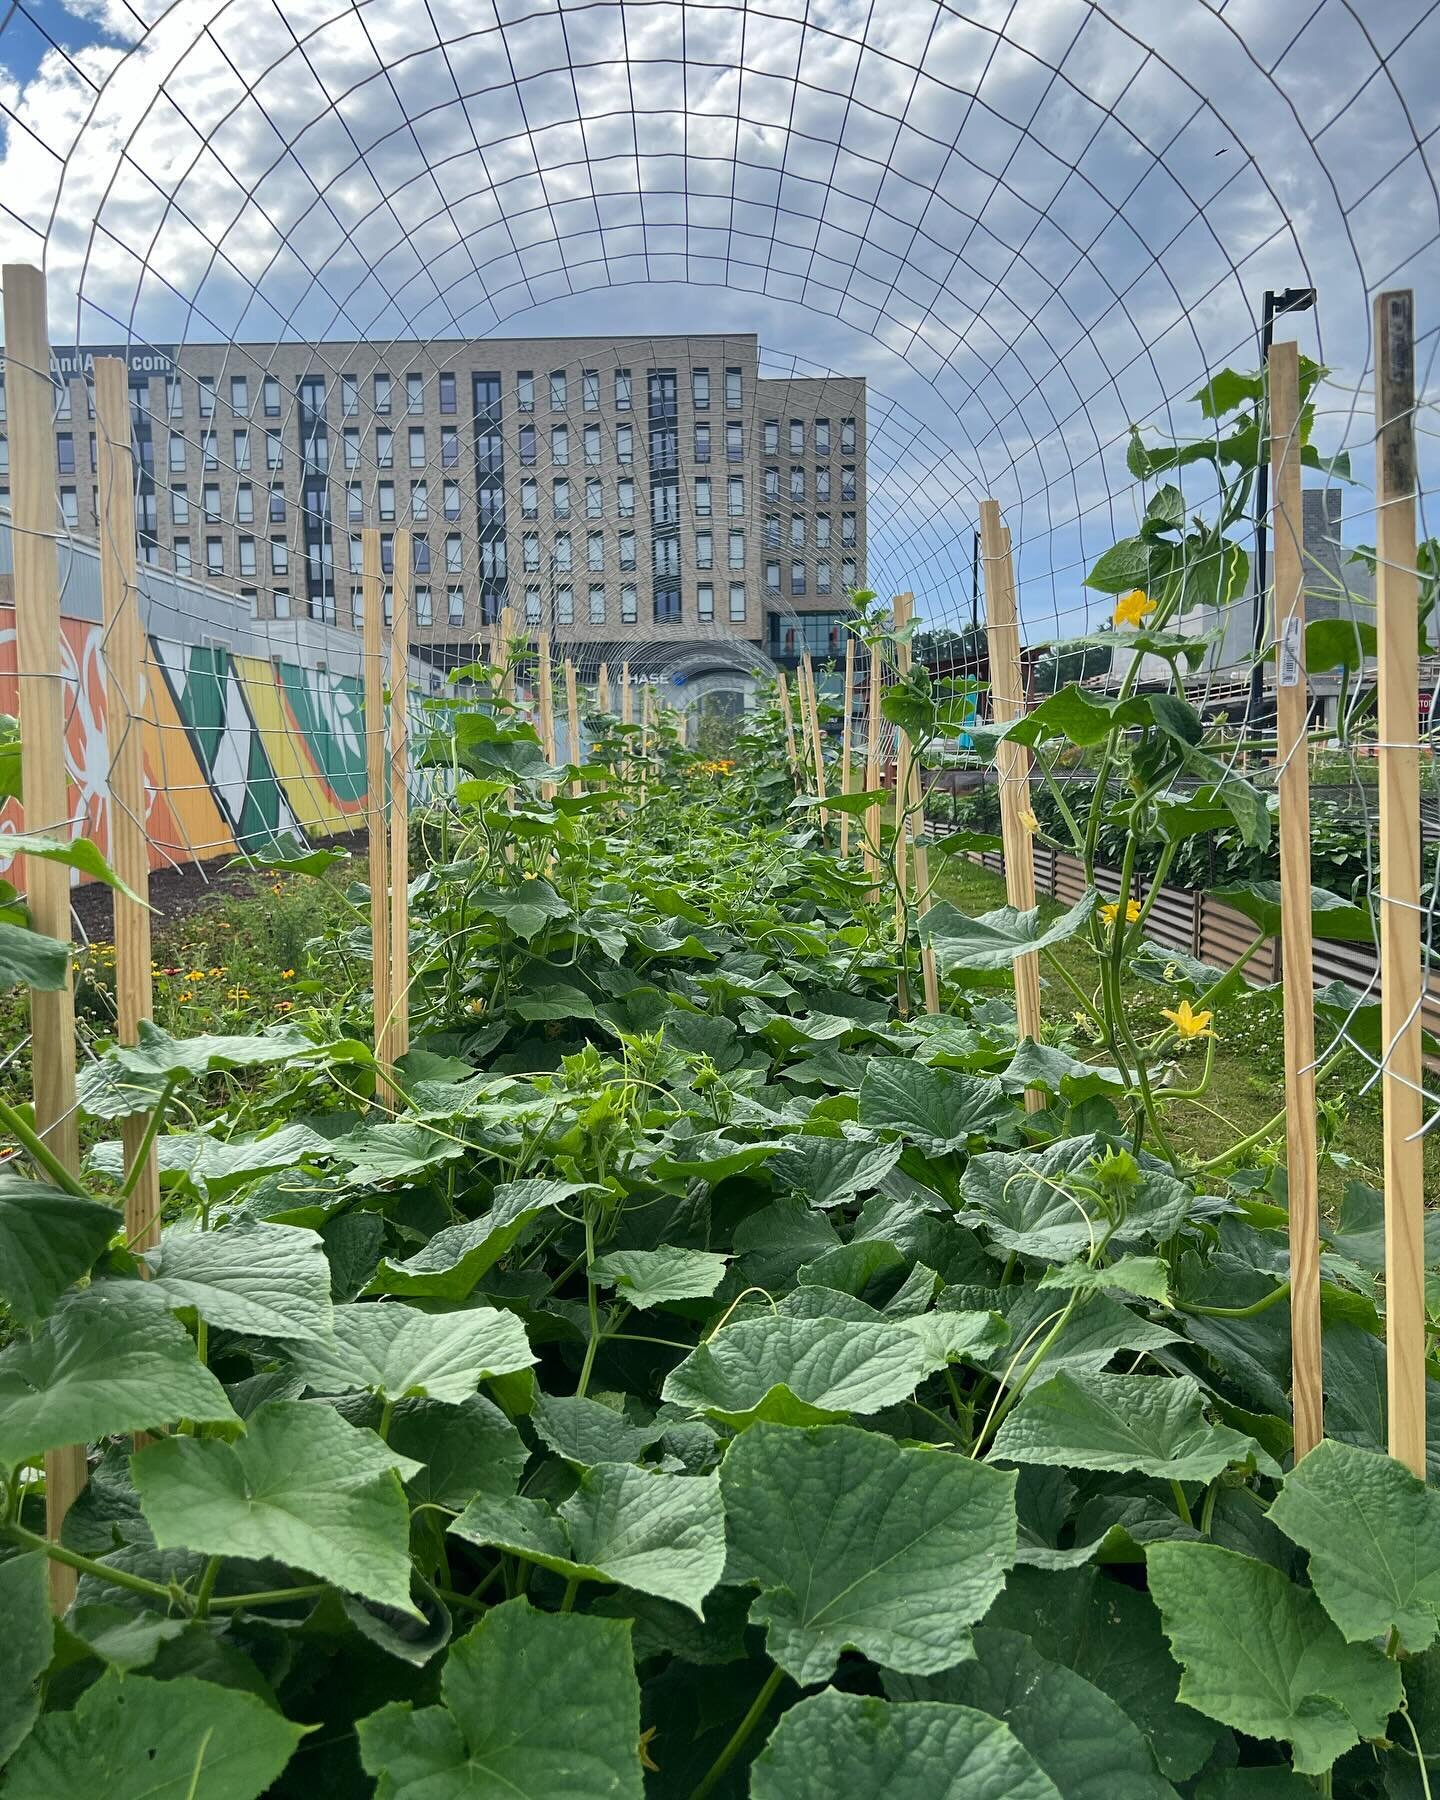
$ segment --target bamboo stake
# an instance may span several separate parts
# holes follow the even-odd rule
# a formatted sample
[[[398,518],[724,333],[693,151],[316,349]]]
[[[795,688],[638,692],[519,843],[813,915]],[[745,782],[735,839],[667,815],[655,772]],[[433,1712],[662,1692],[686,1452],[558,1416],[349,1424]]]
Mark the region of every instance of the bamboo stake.
[[[144,633],[140,615],[136,551],[133,456],[127,366],[117,358],[99,358],[94,365],[100,564],[104,629],[102,642],[106,679],[106,716],[110,755],[109,859],[119,877],[139,898],[138,902],[118,892],[113,895],[117,1028],[118,1042],[136,1044],[140,1021],[153,1018],[153,994],[145,772],[141,731]],[[132,1188],[125,1205],[127,1243],[133,1248],[146,1249],[159,1242],[160,1189],[153,1149],[149,1147],[148,1114],[134,1114],[121,1119],[124,1167]],[[143,1152],[144,1164],[137,1174],[135,1164]]]
[[[1421,1042],[1422,942],[1418,745],[1418,601],[1414,421],[1414,302],[1410,289],[1379,294],[1374,312],[1377,449],[1377,577],[1381,994],[1382,1004],[1387,1376],[1389,1450],[1423,1480],[1426,1472],[1426,1438],[1422,1048]]]
[[[641,690],[640,723],[641,728],[640,747],[642,762],[642,780],[639,792],[639,805],[644,806],[646,798],[646,784],[644,778],[645,763],[643,759],[648,757],[651,727],[651,690],[648,682]]]
[[[608,714],[610,710],[610,687],[609,670],[607,664],[601,664],[598,671],[597,684],[597,710],[602,713]]]
[[[919,765],[908,732],[901,732],[905,778],[901,782],[897,769],[897,832],[903,827],[904,842],[899,853],[903,861],[908,846],[914,864],[914,890],[917,914],[921,916],[930,909],[928,847],[924,841],[924,822]],[[932,946],[923,944],[920,952],[925,1011],[932,1014],[940,1012],[938,973]],[[913,621],[913,595],[908,592],[896,598],[895,619],[896,629],[902,629]],[[901,678],[908,677],[912,666],[912,650],[909,637],[905,636],[897,644],[897,661]]]
[[[390,659],[390,797],[389,854],[390,916],[389,938],[391,1007],[386,1060],[393,1064],[409,1051],[409,921],[408,898],[409,862],[409,681],[408,660],[412,602],[412,554],[410,529],[402,528],[395,531],[395,561]]]
[[[498,647],[495,660],[502,670],[500,685],[500,697],[504,700],[513,702],[515,698],[516,683],[514,663],[511,656],[511,644],[514,633],[514,622],[512,608],[507,604],[501,608],[498,624]]]
[[[1273,343],[1268,358],[1272,495],[1278,782],[1285,1052],[1285,1089],[1292,1332],[1292,1411],[1296,1462],[1323,1438],[1323,1405],[1310,836],[1310,768],[1306,752],[1309,708],[1305,666],[1305,609],[1299,421],[1299,363],[1296,343]]]
[[[829,799],[818,710],[818,694],[812,660],[807,650],[803,658],[802,716],[807,724],[815,778],[815,791],[822,804],[819,809],[819,819],[823,831],[828,823],[828,810],[823,802]]]
[[[384,1063],[388,1049],[388,1026],[391,1017],[388,870],[386,835],[387,754],[384,698],[383,587],[379,530],[373,526],[362,529],[362,571],[364,704],[367,780],[368,855],[372,946],[372,1000],[374,1044],[376,1059]],[[381,1082],[376,1093],[388,1099],[390,1086]]]
[[[777,678],[778,696],[784,724],[788,765],[793,775],[798,774],[798,761],[795,737],[794,720],[788,683],[784,669],[778,671]]]
[[[581,761],[579,711],[576,672],[573,657],[568,654],[564,660],[564,676],[567,722],[567,762],[578,766]],[[579,795],[581,782],[577,779],[571,782],[571,795]]]
[[[851,763],[853,744],[853,714],[855,655],[855,640],[853,634],[847,633],[843,688],[843,704],[841,766],[841,794],[848,797],[853,791],[853,775]],[[839,833],[839,852],[842,859],[849,855],[850,815],[847,809],[841,811]]]
[[[633,722],[633,711],[630,678],[630,666],[628,660],[621,663],[621,709],[620,713],[621,723],[628,726]]]
[[[550,635],[548,631],[542,629],[538,635],[537,659],[538,665],[538,700],[541,743],[547,762],[554,766],[557,756]],[[542,784],[542,796],[548,800],[554,796],[554,783],[547,781]]]
[[[867,792],[878,792],[881,785],[881,737],[882,715],[880,709],[883,669],[880,649],[878,643],[870,647],[867,707],[867,749],[865,786]],[[878,876],[880,865],[881,827],[881,807],[877,799],[866,811],[865,867],[872,876]]]
[[[997,726],[1017,717],[1023,712],[1024,696],[1009,530],[1002,524],[999,504],[989,498],[981,502],[980,516],[986,599],[992,716]],[[1020,815],[1029,809],[1029,752],[1024,746],[1004,741],[997,756],[1007,899],[1018,910],[1031,910],[1036,906],[1033,840]],[[1017,957],[1013,962],[1018,1036],[1040,1041],[1041,1013],[1038,956],[1033,952]],[[1027,1111],[1040,1111],[1046,1102],[1040,1090],[1026,1089],[1025,1104]]]
[[[51,383],[45,276],[29,265],[7,264],[2,276],[12,478],[11,505],[23,817],[28,832],[64,839],[71,837],[65,753],[53,423],[54,389]],[[67,1169],[78,1174],[73,986],[68,972],[60,990],[30,992],[32,1087],[36,1130]],[[68,944],[71,936],[69,872],[64,865],[29,857],[25,870],[27,904],[34,929]],[[55,1449],[45,1454],[47,1534],[58,1540],[63,1519],[88,1478],[85,1445]],[[49,1573],[52,1608],[64,1612],[76,1594],[76,1572],[52,1560]]]

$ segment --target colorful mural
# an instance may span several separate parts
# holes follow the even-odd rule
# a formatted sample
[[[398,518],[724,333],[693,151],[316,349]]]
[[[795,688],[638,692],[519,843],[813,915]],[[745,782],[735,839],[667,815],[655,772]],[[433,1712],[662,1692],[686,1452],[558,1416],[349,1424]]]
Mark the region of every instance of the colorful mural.
[[[150,637],[146,679],[134,726],[143,733],[147,815],[152,867],[158,868],[268,844],[282,834],[330,836],[362,825],[367,795],[360,678],[287,662],[236,656],[222,646]],[[77,831],[108,848],[112,744],[99,625],[62,620],[63,672],[67,690],[66,740],[72,823]],[[12,608],[0,608],[0,714],[17,712],[15,617]],[[19,829],[20,811],[13,801],[0,811],[0,824]]]

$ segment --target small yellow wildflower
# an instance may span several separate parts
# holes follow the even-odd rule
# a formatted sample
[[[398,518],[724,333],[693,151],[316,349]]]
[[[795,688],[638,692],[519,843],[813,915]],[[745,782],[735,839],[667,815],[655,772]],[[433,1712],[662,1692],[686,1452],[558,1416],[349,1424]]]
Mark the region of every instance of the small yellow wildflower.
[[[296,971],[292,968],[288,968],[281,972],[281,979],[287,981],[294,979]]]
[[[275,1010],[279,1011],[283,1013],[293,1010],[294,1003],[288,1000],[280,1000],[275,1002]]]
[[[189,990],[181,992],[177,997],[180,1002],[188,1002],[192,1000],[193,996]]]
[[[191,969],[187,974],[186,979],[192,983],[201,981],[205,979],[205,971],[202,969]]]
[[[1020,811],[1018,815],[1020,822],[1027,832],[1034,836],[1040,829],[1040,823],[1035,813],[1029,807]]]
[[[1135,589],[1125,594],[1117,601],[1113,615],[1113,623],[1117,626],[1133,626],[1138,628],[1143,622],[1145,617],[1156,610],[1156,605],[1143,590]]]
[[[223,966],[212,967],[209,972],[212,977],[221,977],[228,973],[227,967]]]
[[[1118,902],[1108,902],[1102,904],[1098,909],[1103,922],[1108,925],[1115,925],[1120,908]],[[1132,924],[1140,920],[1142,909],[1140,903],[1131,898],[1127,903],[1126,922]]]
[[[1209,1027],[1213,1016],[1212,1010],[1194,1011],[1188,1000],[1182,1000],[1176,1010],[1162,1009],[1162,1016],[1171,1022],[1179,1039],[1184,1041],[1216,1035]]]
[[[484,999],[476,998],[468,1002],[467,1011],[473,1014],[477,1014],[482,1013],[485,1009]]]

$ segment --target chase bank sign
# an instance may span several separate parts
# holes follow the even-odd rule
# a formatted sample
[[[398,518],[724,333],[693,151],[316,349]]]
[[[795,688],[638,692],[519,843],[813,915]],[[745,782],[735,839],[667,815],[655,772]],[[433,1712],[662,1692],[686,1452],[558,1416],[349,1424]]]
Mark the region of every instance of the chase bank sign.
[[[130,345],[51,348],[51,372],[54,377],[65,380],[91,377],[96,358],[114,358],[126,362],[131,377],[169,374],[175,369],[178,347],[174,345]]]

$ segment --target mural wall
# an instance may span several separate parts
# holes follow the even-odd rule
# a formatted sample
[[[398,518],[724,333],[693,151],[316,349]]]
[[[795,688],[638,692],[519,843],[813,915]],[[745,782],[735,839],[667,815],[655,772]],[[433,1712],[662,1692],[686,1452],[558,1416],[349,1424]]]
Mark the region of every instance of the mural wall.
[[[265,845],[287,832],[328,837],[363,825],[366,791],[361,682],[359,677],[232,653],[224,648],[151,636],[144,694],[135,710],[143,741],[152,868],[160,868]],[[116,723],[108,718],[100,626],[69,618],[62,620],[63,667],[67,693],[67,758],[73,828],[108,850],[110,797],[107,784]],[[0,714],[18,710],[15,611],[0,606]],[[12,801],[0,813],[0,824],[19,829],[19,810]]]

